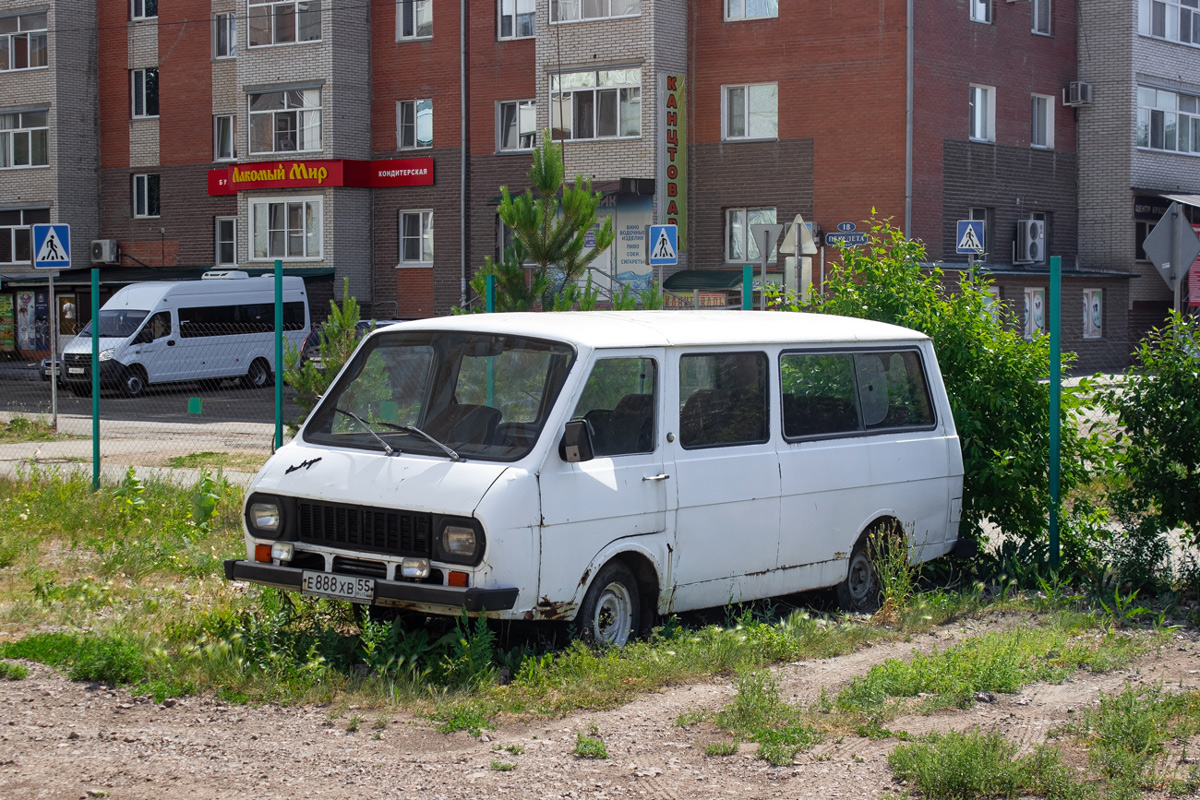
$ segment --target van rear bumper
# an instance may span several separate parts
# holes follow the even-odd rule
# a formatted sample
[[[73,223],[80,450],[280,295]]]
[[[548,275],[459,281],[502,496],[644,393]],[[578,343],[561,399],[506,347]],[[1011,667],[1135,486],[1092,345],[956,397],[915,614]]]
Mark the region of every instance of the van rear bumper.
[[[483,589],[478,588],[458,589],[426,584],[419,584],[375,579],[375,600],[385,600],[447,606],[473,612],[511,610],[514,606],[519,592],[517,588]],[[302,569],[252,561],[231,559],[224,562],[225,579],[245,581],[299,591],[301,584]]]

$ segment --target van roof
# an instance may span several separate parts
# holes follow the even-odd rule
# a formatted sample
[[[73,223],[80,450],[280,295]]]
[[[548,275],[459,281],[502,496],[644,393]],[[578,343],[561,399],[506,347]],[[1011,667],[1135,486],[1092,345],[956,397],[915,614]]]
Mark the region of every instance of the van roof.
[[[129,284],[118,290],[104,305],[109,309],[121,307],[148,310],[168,294],[181,296],[196,295],[227,295],[263,291],[273,295],[274,285],[271,279],[252,278],[240,280],[155,281]],[[303,278],[288,276],[283,278],[285,296],[303,288]]]
[[[825,344],[864,342],[915,342],[929,339],[924,333],[880,322],[824,314],[745,311],[682,311],[611,311],[473,314],[422,320],[389,327],[393,331],[409,328],[484,331],[562,340],[593,348],[688,345]]]

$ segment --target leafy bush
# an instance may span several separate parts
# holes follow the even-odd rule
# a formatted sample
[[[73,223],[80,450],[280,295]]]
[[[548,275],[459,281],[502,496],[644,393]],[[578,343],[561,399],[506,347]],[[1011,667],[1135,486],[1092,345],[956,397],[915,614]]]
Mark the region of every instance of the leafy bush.
[[[318,398],[325,393],[330,383],[353,353],[358,343],[356,327],[361,317],[360,307],[349,289],[349,278],[344,279],[341,305],[331,299],[329,317],[318,329],[318,348],[320,353],[322,368],[318,369],[312,361],[302,361],[303,350],[295,347],[285,340],[284,367],[284,381],[296,391],[295,401],[305,416],[314,408]],[[296,423],[288,423],[293,427],[297,427]]]

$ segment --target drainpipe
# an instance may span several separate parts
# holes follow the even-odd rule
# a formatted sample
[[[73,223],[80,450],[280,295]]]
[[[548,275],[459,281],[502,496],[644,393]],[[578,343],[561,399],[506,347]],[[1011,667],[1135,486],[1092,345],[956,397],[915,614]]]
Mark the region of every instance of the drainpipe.
[[[468,204],[467,169],[468,149],[467,126],[468,117],[467,98],[467,31],[466,0],[460,0],[460,181],[461,203],[460,236],[460,292],[459,307],[465,309],[467,300],[467,283],[468,263],[467,240]]]
[[[914,0],[907,0],[906,61],[906,131],[905,154],[905,211],[904,232],[907,238],[912,238],[913,172],[913,141],[914,81]]]

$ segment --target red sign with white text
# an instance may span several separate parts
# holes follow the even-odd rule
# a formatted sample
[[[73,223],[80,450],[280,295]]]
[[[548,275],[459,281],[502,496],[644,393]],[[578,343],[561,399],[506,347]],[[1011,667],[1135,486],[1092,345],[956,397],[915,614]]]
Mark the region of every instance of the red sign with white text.
[[[433,158],[413,158],[366,161],[333,159],[289,160],[235,164],[208,172],[208,195],[229,195],[249,189],[294,188],[320,188],[334,186],[378,188],[433,185]]]
[[[1200,306],[1200,256],[1191,266],[1188,277],[1188,306]],[[1200,234],[1200,224],[1193,224],[1193,230]]]

